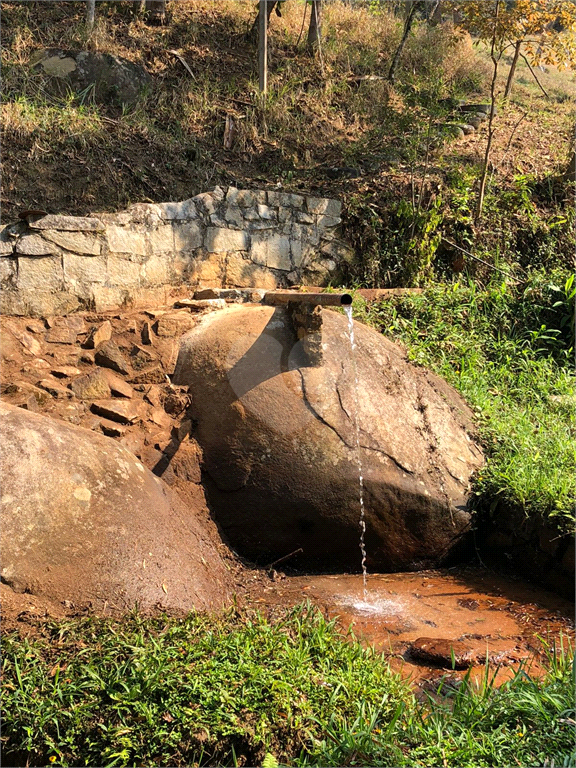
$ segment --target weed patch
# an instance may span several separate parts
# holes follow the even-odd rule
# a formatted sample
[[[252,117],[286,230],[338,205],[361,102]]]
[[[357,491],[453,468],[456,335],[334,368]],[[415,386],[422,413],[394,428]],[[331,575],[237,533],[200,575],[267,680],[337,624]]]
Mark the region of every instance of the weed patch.
[[[3,757],[13,765],[176,765],[275,765],[484,766],[545,764],[567,765],[573,742],[573,690],[571,654],[564,649],[551,653],[547,678],[536,682],[523,672],[497,690],[488,675],[479,689],[466,679],[456,690],[442,684],[434,697],[418,704],[408,685],[391,672],[383,656],[363,646],[350,634],[343,636],[310,605],[302,605],[272,621],[255,614],[232,611],[215,616],[192,614],[182,618],[129,616],[121,620],[77,618],[44,625],[44,637],[33,641],[10,635],[4,639],[3,678]]]
[[[574,291],[573,277],[561,272],[549,275],[535,270],[523,285],[517,287],[496,279],[483,289],[471,282],[432,287],[420,296],[401,297],[372,306],[364,315],[365,319],[406,346],[411,360],[436,371],[457,388],[475,410],[488,460],[486,467],[476,477],[474,489],[477,507],[487,513],[499,504],[521,509],[529,516],[540,515],[555,522],[564,533],[573,530],[574,466],[574,379],[572,365],[572,335]]]

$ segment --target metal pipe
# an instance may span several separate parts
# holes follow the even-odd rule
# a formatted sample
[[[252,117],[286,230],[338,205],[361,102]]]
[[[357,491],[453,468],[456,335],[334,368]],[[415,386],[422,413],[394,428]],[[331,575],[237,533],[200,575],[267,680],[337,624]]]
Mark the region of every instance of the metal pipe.
[[[285,305],[290,302],[294,302],[326,306],[346,306],[352,304],[352,296],[347,293],[303,293],[296,291],[272,291],[265,294],[263,298],[263,303],[269,305]]]

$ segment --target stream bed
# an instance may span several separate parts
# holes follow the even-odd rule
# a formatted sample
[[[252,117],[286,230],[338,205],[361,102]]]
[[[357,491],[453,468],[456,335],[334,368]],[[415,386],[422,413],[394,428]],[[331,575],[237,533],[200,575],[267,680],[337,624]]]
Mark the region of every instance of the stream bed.
[[[462,678],[470,667],[471,679],[481,680],[485,672],[487,658],[496,686],[509,679],[520,667],[535,676],[543,674],[542,662],[548,649],[574,646],[574,605],[569,601],[520,579],[502,576],[481,568],[460,568],[444,570],[368,575],[368,595],[364,596],[362,575],[316,575],[288,576],[266,586],[254,602],[269,607],[294,605],[308,599],[344,629],[351,627],[355,635],[385,653],[394,669],[420,687],[432,689],[443,676]]]

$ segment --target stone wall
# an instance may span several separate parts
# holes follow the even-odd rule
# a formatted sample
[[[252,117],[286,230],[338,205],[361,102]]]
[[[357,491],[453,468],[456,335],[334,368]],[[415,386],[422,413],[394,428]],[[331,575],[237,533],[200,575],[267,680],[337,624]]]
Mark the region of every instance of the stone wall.
[[[298,284],[325,285],[334,277],[343,261],[352,256],[349,247],[339,239],[341,203],[337,200],[273,191],[251,191],[217,187],[186,201],[134,205],[124,212],[83,217],[30,214],[23,220],[0,229],[0,306],[3,314],[42,316],[68,313],[82,309],[102,311],[123,307],[163,303],[193,286],[275,288]]]

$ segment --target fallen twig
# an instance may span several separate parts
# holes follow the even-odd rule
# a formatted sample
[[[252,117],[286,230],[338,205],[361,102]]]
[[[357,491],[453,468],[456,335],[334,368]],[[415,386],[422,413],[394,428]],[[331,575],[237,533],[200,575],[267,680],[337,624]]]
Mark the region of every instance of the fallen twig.
[[[285,561],[293,556],[302,552],[303,552],[303,548],[298,548],[298,549],[285,556],[274,561],[267,566],[267,569],[271,569],[272,567],[281,563]]]
[[[174,55],[182,64],[194,80],[196,79],[194,74],[189,65],[178,51],[170,49],[168,52]]]
[[[518,283],[519,281],[511,275],[511,273],[480,258],[473,254],[469,251],[459,246],[446,238],[442,237],[442,243],[443,243],[460,251],[475,260],[494,270],[501,272],[513,280]]]

